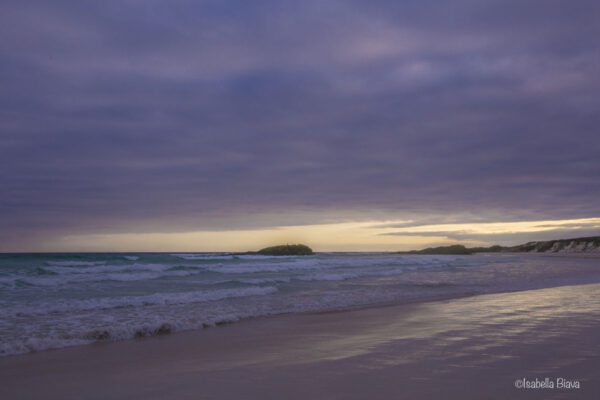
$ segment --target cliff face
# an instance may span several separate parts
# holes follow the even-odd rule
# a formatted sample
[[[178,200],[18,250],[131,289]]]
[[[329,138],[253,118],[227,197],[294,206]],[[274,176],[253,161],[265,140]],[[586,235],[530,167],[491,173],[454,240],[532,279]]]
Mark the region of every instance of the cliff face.
[[[398,252],[401,254],[428,254],[432,255],[441,254],[466,254],[481,253],[504,252],[529,252],[552,253],[595,253],[600,254],[600,236],[590,237],[544,241],[529,242],[525,244],[509,247],[505,247],[497,245],[489,247],[480,247],[466,248],[460,245],[445,246],[405,252]]]
[[[565,239],[548,241],[530,242],[525,244],[507,248],[503,251],[516,252],[534,252],[557,253],[600,253],[600,236],[590,237],[570,239]]]

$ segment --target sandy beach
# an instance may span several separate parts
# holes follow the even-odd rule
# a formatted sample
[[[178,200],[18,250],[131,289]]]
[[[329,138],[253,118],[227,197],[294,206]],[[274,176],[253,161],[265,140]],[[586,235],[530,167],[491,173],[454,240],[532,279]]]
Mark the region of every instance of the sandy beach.
[[[218,399],[279,398],[296,399],[435,398],[522,399],[575,398],[597,399],[600,395],[600,350],[597,333],[600,328],[600,284],[589,284],[510,293],[483,295],[451,300],[370,308],[342,312],[305,314],[253,319],[203,330],[115,343],[104,343],[1,358],[0,363],[1,398],[8,399]],[[518,384],[544,382],[548,377],[554,388],[536,389],[514,388]],[[580,388],[560,388],[567,380]]]

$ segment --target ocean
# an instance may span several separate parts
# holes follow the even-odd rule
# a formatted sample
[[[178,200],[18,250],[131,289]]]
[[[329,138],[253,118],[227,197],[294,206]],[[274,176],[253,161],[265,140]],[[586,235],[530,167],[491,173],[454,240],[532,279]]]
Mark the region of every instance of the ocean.
[[[0,254],[0,356],[106,341],[122,340],[210,327],[247,318],[292,313],[341,310],[359,307],[447,298],[568,285],[600,282],[600,258],[556,257],[532,254],[481,254],[466,256],[441,255],[435,256],[382,253],[319,253],[313,256],[276,257],[222,253],[82,253],[54,254]]]

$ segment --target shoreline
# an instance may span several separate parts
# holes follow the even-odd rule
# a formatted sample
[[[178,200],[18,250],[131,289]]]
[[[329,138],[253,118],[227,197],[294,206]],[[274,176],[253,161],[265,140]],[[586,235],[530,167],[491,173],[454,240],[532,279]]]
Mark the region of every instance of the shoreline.
[[[154,334],[148,334],[126,338],[106,339],[92,341],[88,343],[77,344],[60,347],[53,347],[41,350],[35,350],[23,353],[9,354],[4,356],[0,356],[0,360],[13,357],[19,357],[76,348],[131,342],[184,334],[191,334],[221,328],[225,326],[236,326],[250,321],[274,319],[297,316],[310,315],[323,315],[354,312],[357,311],[399,307],[465,299],[474,297],[498,294],[506,294],[517,293],[536,290],[541,290],[565,287],[600,284],[600,282],[585,282],[578,281],[574,282],[563,282],[554,286],[546,286],[535,288],[507,290],[503,290],[496,292],[484,293],[478,292],[446,294],[430,297],[410,299],[404,299],[401,301],[396,301],[359,305],[351,306],[335,309],[312,311],[290,312],[279,313],[246,317],[235,320],[217,322],[213,325],[206,325],[199,328],[176,330],[160,331]]]
[[[416,398],[436,397],[432,390],[446,387],[450,398],[464,398],[473,392],[489,398],[546,398],[559,392],[516,390],[511,383],[518,378],[543,378],[547,376],[583,379],[583,388],[569,395],[591,398],[599,393],[600,374],[599,369],[600,352],[595,334],[600,327],[600,283],[481,295],[414,303],[394,304],[349,310],[292,314],[254,318],[209,329],[125,341],[101,343],[5,357],[0,358],[0,381],[8,398],[229,398],[268,397],[311,398],[368,398],[367,387],[377,386],[382,398],[409,396]],[[478,377],[481,382],[464,386],[468,381]]]

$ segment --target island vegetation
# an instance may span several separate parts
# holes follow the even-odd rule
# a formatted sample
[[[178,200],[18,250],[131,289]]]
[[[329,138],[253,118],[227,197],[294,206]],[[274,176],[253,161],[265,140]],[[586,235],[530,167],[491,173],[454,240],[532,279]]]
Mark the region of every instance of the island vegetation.
[[[256,252],[248,252],[242,254],[253,255],[283,256],[297,255],[298,256],[313,255],[315,254],[312,249],[308,246],[303,244],[287,244],[283,245],[280,245],[268,247],[262,249]]]

